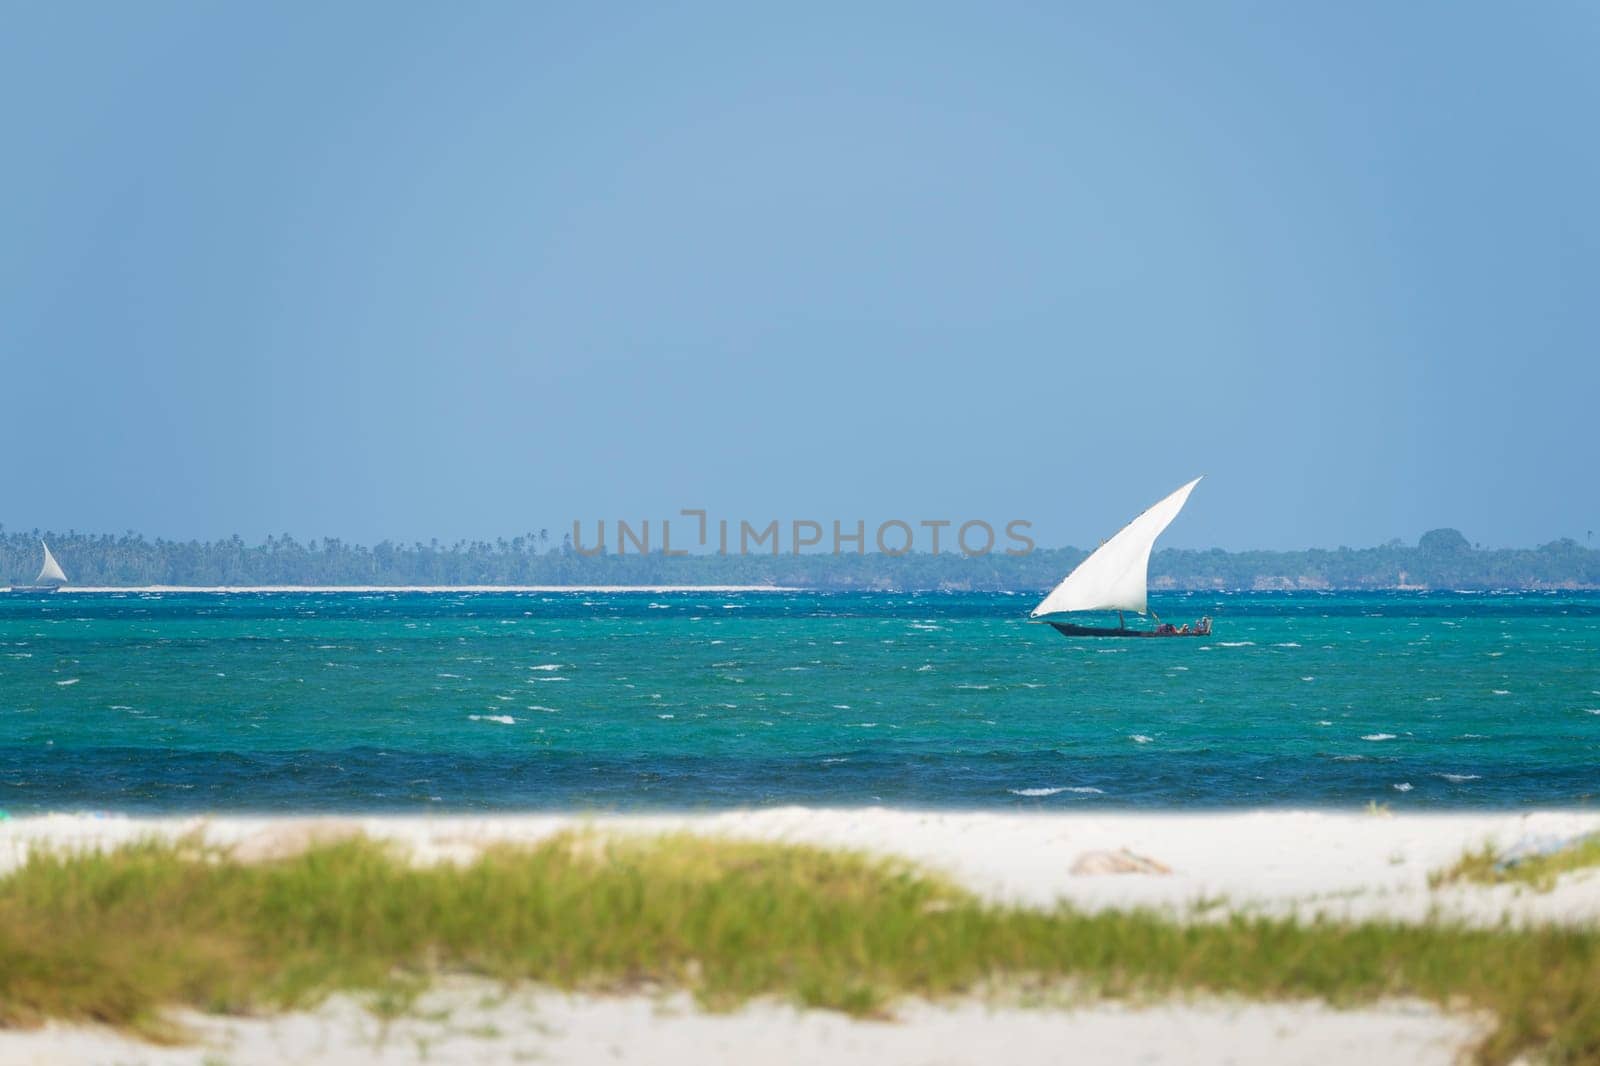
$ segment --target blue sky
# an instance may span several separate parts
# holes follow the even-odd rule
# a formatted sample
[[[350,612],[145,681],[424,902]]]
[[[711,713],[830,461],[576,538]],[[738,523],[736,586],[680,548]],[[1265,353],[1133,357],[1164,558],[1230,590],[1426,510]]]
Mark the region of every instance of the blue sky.
[[[0,523],[179,536],[490,537],[602,517],[655,518],[692,506],[735,518],[1029,518],[1043,544],[1090,544],[1197,472],[1210,475],[1164,543],[1225,548],[1364,545],[1452,524],[1483,544],[1534,544],[1600,527],[1592,415],[1600,387],[1600,10],[1585,4],[825,5],[11,4],[0,39],[0,364]]]

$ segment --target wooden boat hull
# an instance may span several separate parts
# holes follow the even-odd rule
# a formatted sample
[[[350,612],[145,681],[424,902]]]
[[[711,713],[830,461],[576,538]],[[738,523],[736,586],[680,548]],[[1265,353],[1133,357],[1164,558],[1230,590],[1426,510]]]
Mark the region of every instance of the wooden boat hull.
[[[1074,625],[1069,623],[1049,622],[1052,627],[1065,636],[1119,637],[1140,638],[1189,637],[1208,636],[1211,634],[1194,631],[1186,632],[1169,632],[1111,627],[1098,627]]]

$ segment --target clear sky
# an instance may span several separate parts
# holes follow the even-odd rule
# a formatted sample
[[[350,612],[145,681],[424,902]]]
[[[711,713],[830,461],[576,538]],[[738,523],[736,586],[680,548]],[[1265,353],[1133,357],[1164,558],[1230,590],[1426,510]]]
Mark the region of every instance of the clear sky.
[[[1041,544],[1091,544],[1195,473],[1209,475],[1163,544],[1230,548],[1365,545],[1452,524],[1483,545],[1532,544],[1600,528],[1595,412],[1600,371],[1600,9],[1592,4],[810,4],[0,3],[0,521],[10,530],[38,527],[183,536],[487,537],[699,506],[730,517],[1032,519]]]

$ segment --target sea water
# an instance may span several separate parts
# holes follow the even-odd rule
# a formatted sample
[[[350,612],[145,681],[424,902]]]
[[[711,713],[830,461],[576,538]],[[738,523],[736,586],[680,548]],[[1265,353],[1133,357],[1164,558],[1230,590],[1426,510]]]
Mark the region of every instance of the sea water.
[[[1027,620],[1030,594],[558,593],[72,594],[0,600],[0,810],[35,811],[693,809],[799,803],[1056,810],[1388,805],[1398,809],[1592,805],[1600,794],[1600,596],[1593,593],[1163,594],[1152,605],[1172,621],[1214,616],[1213,636],[1175,640],[1071,639]]]

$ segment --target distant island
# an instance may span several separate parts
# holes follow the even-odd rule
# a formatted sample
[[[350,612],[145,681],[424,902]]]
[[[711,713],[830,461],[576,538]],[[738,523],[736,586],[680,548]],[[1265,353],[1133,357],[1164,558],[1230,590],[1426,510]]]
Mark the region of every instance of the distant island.
[[[1042,590],[1051,587],[1087,555],[1079,548],[1039,549],[1020,557],[1000,553],[968,558],[958,553],[747,555],[582,554],[543,531],[492,541],[358,545],[331,538],[301,542],[287,535],[251,545],[238,538],[203,542],[45,531],[13,532],[0,528],[0,584],[27,581],[39,568],[41,538],[47,541],[76,586],[428,585],[776,585],[838,590]],[[1152,556],[1151,590],[1496,589],[1600,589],[1600,552],[1567,538],[1529,549],[1479,549],[1455,529],[1437,529],[1410,546],[1397,540],[1377,547],[1288,551],[1160,550]]]

